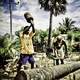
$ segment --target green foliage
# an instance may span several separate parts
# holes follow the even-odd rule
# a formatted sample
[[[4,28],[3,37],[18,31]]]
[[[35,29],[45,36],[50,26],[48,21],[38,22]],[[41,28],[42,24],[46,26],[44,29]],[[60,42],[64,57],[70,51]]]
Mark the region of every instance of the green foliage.
[[[76,35],[74,39],[76,42],[80,42],[80,34],[78,35]]]
[[[13,46],[13,41],[11,41],[10,36],[7,32],[5,35],[0,37],[0,46],[1,44],[0,49],[0,55],[2,55],[6,56],[10,58],[12,58],[14,53],[13,50],[14,49]]]
[[[60,26],[56,29],[61,33],[59,34],[66,34],[66,30],[64,26]]]
[[[76,33],[80,32],[80,28],[78,27],[73,27],[72,30],[74,32],[78,32]]]
[[[68,40],[71,41],[72,39],[72,34],[70,33],[68,33]]]
[[[61,31],[61,33],[67,33],[71,30],[73,30],[75,21],[74,21],[71,19],[67,17],[63,20],[63,23],[58,23],[60,24],[59,31]]]
[[[47,36],[47,32],[46,31],[42,31],[42,29],[40,32],[40,36],[41,38],[45,38]]]
[[[57,31],[53,30],[52,33],[52,37],[56,37],[55,38],[60,34],[58,30]]]
[[[46,31],[40,30],[36,30],[36,33],[34,37],[33,38],[33,43],[36,48],[36,51],[43,51],[43,49],[44,41],[46,37],[48,32]]]
[[[65,0],[38,0],[40,5],[42,6],[40,7],[45,9],[43,10],[49,11],[53,12],[51,13],[54,14],[54,16],[56,16],[60,14],[64,14],[66,11],[66,7],[67,1]]]
[[[19,32],[23,31],[24,27],[21,28],[21,29],[15,32],[15,34],[18,38],[19,36]]]
[[[68,43],[69,50],[70,52],[70,50],[74,52],[78,51],[78,45],[79,47],[78,43],[80,42],[80,32],[79,31],[75,31],[73,30],[69,32],[68,33],[68,41],[69,45]],[[77,46],[77,47],[76,48],[76,46]]]

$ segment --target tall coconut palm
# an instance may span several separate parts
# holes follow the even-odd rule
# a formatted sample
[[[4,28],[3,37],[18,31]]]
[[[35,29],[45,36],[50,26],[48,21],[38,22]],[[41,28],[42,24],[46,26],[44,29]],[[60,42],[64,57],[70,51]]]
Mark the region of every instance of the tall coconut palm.
[[[52,16],[55,15],[53,16],[58,16],[60,14],[64,14],[66,11],[66,7],[67,1],[65,0],[39,0],[39,4],[41,4],[41,8],[43,8],[45,9],[43,10],[50,11],[50,17],[49,24],[49,28],[48,41],[48,48],[52,47],[51,46],[51,37],[52,23]]]
[[[63,23],[59,23],[61,27],[62,26],[64,28],[65,28],[66,33],[71,30],[74,25],[75,21],[74,21],[71,19],[67,17],[63,20]]]
[[[66,0],[39,0],[40,5],[41,3],[41,8],[44,8],[44,10],[49,11],[50,11],[50,15],[49,26],[49,30],[48,39],[48,43],[47,48],[48,48],[47,52],[48,57],[50,57],[50,55],[48,55],[50,52],[49,52],[51,49],[50,50],[51,46],[51,39],[52,25],[52,19],[53,15],[56,16],[58,16],[60,14],[64,14],[66,11],[66,4],[67,4]]]

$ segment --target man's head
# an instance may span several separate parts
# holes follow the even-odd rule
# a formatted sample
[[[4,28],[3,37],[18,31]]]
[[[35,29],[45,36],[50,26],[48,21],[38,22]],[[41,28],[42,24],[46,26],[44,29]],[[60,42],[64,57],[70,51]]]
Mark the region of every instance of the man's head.
[[[57,40],[59,43],[62,39],[62,36],[57,36]]]
[[[32,23],[30,22],[33,21],[33,17],[32,16],[29,12],[26,12],[25,14],[24,12],[24,16],[28,23]]]
[[[30,26],[25,26],[23,30],[23,34],[28,34],[29,32]]]

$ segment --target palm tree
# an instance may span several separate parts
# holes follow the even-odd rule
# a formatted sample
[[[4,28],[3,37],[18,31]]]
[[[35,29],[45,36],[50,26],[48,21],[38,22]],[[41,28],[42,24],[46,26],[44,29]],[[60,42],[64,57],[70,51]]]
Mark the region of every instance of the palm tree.
[[[60,25],[57,29],[57,30],[60,34],[64,34],[65,31],[63,27],[61,26]]]
[[[63,23],[59,23],[61,27],[63,27],[65,29],[66,33],[72,29],[72,26],[74,26],[75,21],[74,21],[71,19],[67,17],[63,20]]]
[[[67,4],[66,0],[39,0],[39,4],[41,4],[41,8],[44,8],[44,10],[49,11],[50,11],[50,17],[49,24],[49,28],[48,41],[48,48],[52,47],[51,46],[51,37],[52,23],[52,16],[55,15],[53,16],[58,16],[60,14],[64,14],[66,11],[66,4]]]
[[[68,45],[69,51],[71,54],[72,48],[71,47],[73,46],[71,46],[73,43],[74,34],[72,34],[72,29],[73,31],[72,27],[74,26],[75,21],[74,21],[71,19],[67,17],[63,20],[63,23],[59,23],[62,28],[63,28],[65,33],[68,34],[68,40],[69,44]]]

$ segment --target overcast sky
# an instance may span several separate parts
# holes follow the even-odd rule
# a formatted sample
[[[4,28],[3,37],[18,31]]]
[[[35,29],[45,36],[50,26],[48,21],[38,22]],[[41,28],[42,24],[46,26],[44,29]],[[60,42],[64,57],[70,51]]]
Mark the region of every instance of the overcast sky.
[[[40,5],[38,4],[38,0],[21,0],[21,3],[17,5],[13,4],[15,5],[11,5],[13,6],[13,13],[12,11],[13,15],[13,19],[12,17],[13,23],[13,33],[18,30],[23,26],[23,27],[27,25],[29,25],[24,18],[24,16],[23,16],[26,11],[31,13],[34,18],[35,26],[36,29],[40,29],[45,30],[49,28],[49,12],[46,12],[42,9],[40,9]],[[52,26],[53,24],[53,29],[59,25],[59,22],[62,22],[62,18],[63,19],[66,17],[72,18],[71,19],[76,21],[75,26],[79,26],[80,24],[80,0],[67,0],[68,4],[67,7],[67,11],[65,15],[62,15],[62,14],[56,17],[53,16],[53,22]],[[1,16],[0,14],[0,19],[1,19],[4,21],[2,23],[1,20],[0,21],[0,34],[7,33],[5,32],[10,32],[9,29],[10,28],[9,25],[10,27],[9,22],[9,7],[8,9],[9,5],[7,3],[8,0],[3,0],[4,2],[3,9],[2,9],[3,11]]]

